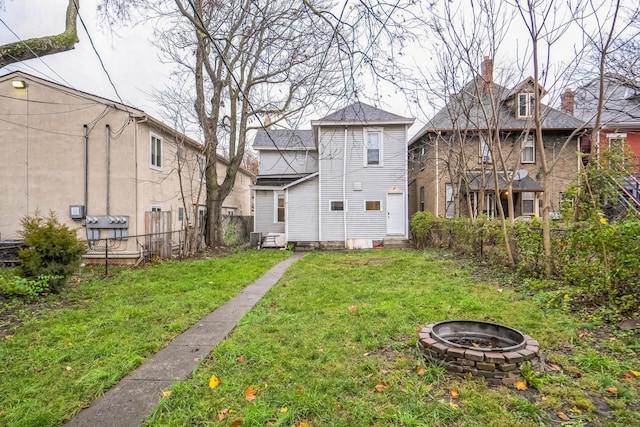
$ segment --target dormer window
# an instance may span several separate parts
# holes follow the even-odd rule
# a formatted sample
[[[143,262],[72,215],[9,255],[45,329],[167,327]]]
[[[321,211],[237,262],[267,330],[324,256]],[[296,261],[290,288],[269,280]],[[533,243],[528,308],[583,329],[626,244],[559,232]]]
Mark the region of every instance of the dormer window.
[[[527,118],[532,116],[534,112],[534,94],[532,93],[523,92],[518,94],[517,113],[518,118]]]

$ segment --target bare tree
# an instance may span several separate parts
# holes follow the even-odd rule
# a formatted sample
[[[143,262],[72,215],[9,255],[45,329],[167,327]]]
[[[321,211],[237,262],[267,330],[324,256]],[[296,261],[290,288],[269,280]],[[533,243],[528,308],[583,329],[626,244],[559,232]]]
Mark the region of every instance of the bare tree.
[[[60,34],[28,39],[21,41],[10,43],[0,46],[0,68],[10,64],[51,54],[72,50],[78,41],[76,21],[80,4],[80,0],[68,0],[68,5],[66,11],[66,20],[65,31]]]

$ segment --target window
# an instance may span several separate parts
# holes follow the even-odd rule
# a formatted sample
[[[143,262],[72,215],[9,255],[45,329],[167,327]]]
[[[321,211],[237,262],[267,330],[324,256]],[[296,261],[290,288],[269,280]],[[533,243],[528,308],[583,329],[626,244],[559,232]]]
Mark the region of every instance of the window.
[[[381,202],[379,201],[365,201],[365,210],[368,211],[380,211],[381,209]]]
[[[365,149],[365,153],[364,157],[365,161],[365,166],[369,166],[382,165],[382,129],[365,129],[364,132],[365,143],[364,145]]]
[[[281,223],[285,222],[285,196],[282,192],[280,193],[274,193],[274,202],[275,207],[274,212],[274,222]]]
[[[158,169],[162,168],[162,139],[154,135],[151,135],[150,144],[150,164],[151,168]]]
[[[485,136],[484,135],[480,135],[479,137],[480,141],[479,156],[479,162],[482,163],[491,163],[492,161],[492,156],[488,141],[487,141]]]
[[[419,209],[420,211],[424,211],[425,209],[425,190],[424,186],[421,186],[419,192],[419,202],[420,204]]]
[[[445,184],[446,202],[446,218],[454,218],[455,214],[454,189],[453,184],[447,183]]]
[[[521,215],[534,215],[534,210],[535,192],[521,192]]]
[[[528,133],[522,141],[522,145],[521,160],[522,163],[535,163],[535,139],[533,133]]]
[[[150,211],[153,212],[161,212],[162,210],[162,205],[151,205],[150,207]]]
[[[183,207],[179,207],[178,210],[178,221],[183,221],[184,219],[184,209]]]
[[[623,151],[627,135],[626,133],[610,133],[605,135],[608,138],[609,142],[609,147],[612,149],[617,150],[621,152]]]
[[[420,169],[421,171],[425,169],[426,163],[426,147],[424,146],[421,147],[420,160]]]
[[[344,206],[344,202],[341,200],[337,201],[330,201],[330,210],[333,211],[343,211],[345,210]]]
[[[517,114],[518,118],[527,118],[532,116],[534,111],[534,98],[533,93],[519,93],[518,96]]]
[[[205,175],[206,169],[206,158],[201,156],[198,156],[197,160],[198,166],[198,180],[202,182],[205,181],[206,173]]]

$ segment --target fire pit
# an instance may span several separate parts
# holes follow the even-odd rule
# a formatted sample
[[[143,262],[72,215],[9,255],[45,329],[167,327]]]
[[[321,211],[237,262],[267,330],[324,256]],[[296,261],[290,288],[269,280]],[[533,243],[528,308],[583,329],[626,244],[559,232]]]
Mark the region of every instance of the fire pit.
[[[530,362],[533,370],[541,367],[542,357],[538,342],[529,336],[509,327],[493,323],[467,320],[454,320],[430,324],[420,331],[417,346],[428,361],[445,361],[448,371],[462,376],[483,377],[490,383],[508,385],[513,384],[521,378],[520,371],[523,363]]]

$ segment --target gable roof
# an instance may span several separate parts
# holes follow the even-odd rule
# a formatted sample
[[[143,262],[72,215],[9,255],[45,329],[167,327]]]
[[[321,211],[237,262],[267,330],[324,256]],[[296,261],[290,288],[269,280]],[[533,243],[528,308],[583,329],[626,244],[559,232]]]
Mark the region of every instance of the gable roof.
[[[257,150],[300,150],[304,151],[316,149],[312,130],[269,129],[258,129],[252,147]]]
[[[476,93],[482,89],[482,78],[478,76],[470,82],[457,94],[450,99],[445,106],[435,114],[431,120],[410,139],[409,146],[429,132],[448,131],[464,129],[475,130],[498,129],[506,131],[523,131],[534,126],[532,119],[520,119],[516,118],[515,112],[508,102],[516,92],[505,87],[495,84],[491,92],[482,91],[479,99]],[[544,130],[575,130],[584,126],[584,121],[541,103],[542,126]],[[494,114],[492,103],[498,107]],[[528,83],[528,79],[519,85]]]
[[[414,119],[401,116],[395,114],[361,102],[356,102],[332,113],[319,120],[312,121],[312,126],[331,125],[358,124],[413,124]]]
[[[611,127],[622,124],[628,125],[633,124],[640,127],[640,88],[637,82],[623,76],[607,73],[604,77],[604,93],[605,101],[602,111],[601,120],[602,126]],[[597,108],[598,101],[599,85],[597,77],[579,88],[574,93],[574,99],[575,103],[574,112],[575,116],[591,123],[595,122],[595,112]]]

